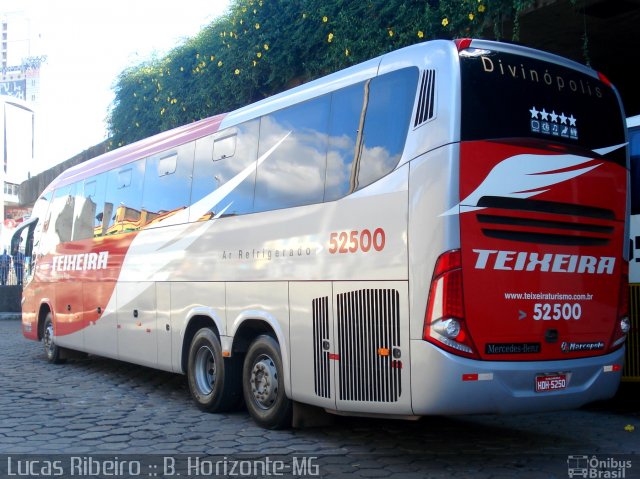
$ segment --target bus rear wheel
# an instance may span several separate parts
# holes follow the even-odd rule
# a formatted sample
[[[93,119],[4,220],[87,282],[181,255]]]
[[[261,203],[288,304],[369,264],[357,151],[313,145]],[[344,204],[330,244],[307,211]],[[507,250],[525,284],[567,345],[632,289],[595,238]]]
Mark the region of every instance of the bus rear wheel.
[[[65,359],[61,357],[62,348],[56,345],[54,338],[55,337],[52,316],[49,311],[45,319],[43,329],[43,336],[42,338],[44,347],[44,351],[48,362],[55,364],[65,363]]]
[[[242,379],[245,403],[250,414],[257,424],[268,429],[279,429],[291,426],[292,414],[292,403],[285,393],[283,369],[280,347],[275,339],[267,335],[261,335],[253,341],[245,357]]]
[[[236,408],[242,399],[241,391],[239,362],[237,358],[223,358],[219,339],[211,329],[203,328],[198,331],[192,340],[189,351],[187,375],[190,392],[197,406],[202,410],[210,412],[222,412]]]

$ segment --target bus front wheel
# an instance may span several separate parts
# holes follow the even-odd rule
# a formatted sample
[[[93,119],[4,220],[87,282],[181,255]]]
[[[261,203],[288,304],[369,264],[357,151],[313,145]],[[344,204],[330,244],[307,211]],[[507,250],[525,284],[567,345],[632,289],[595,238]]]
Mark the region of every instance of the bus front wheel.
[[[55,337],[52,316],[49,311],[45,319],[43,329],[43,340],[44,350],[48,362],[55,364],[60,364],[66,361],[61,356],[62,348],[56,345],[54,338]]]
[[[189,351],[187,375],[190,392],[197,406],[202,410],[210,412],[221,412],[230,410],[235,408],[241,400],[240,372],[237,358],[223,358],[221,345],[219,339],[211,329],[203,328],[198,331],[192,340]]]
[[[246,355],[243,370],[243,390],[245,402],[249,413],[257,424],[268,429],[279,429],[291,426],[292,414],[292,401],[286,397],[284,383],[283,368],[279,343],[272,336],[263,335],[255,339],[251,345]]]

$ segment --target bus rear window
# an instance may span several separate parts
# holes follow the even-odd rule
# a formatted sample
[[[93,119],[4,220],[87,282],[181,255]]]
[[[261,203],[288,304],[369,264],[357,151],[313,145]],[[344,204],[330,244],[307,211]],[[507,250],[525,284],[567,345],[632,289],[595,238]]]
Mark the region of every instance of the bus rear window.
[[[479,49],[467,49],[460,52],[460,64],[462,80],[462,112],[461,137],[462,141],[507,138],[535,138],[554,143],[558,142],[591,150],[617,145],[624,143],[624,125],[617,96],[611,88],[598,79],[568,67],[525,56]],[[624,149],[620,149],[607,157],[621,164],[626,164]]]

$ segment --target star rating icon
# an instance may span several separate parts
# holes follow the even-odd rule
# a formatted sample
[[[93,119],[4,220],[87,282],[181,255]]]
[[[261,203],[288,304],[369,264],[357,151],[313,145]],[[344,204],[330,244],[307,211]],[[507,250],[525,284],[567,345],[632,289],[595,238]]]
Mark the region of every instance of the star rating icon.
[[[548,120],[549,114],[543,107],[542,111],[540,111],[541,119],[544,120]]]
[[[565,116],[563,112],[562,112],[560,116],[559,116],[561,125],[562,124],[567,124],[567,119],[569,118]]]
[[[569,122],[569,125],[572,126],[576,126],[576,123],[577,119],[572,115],[568,118]]]
[[[534,119],[538,119],[538,113],[541,113],[535,107],[531,107],[533,108],[529,110],[531,114],[531,118]]]

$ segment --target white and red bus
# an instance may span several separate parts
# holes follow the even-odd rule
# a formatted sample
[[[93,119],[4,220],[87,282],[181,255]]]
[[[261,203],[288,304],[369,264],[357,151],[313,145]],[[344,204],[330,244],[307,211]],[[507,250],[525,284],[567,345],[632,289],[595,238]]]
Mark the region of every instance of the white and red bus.
[[[630,288],[630,315],[631,329],[627,341],[627,346],[623,376],[624,381],[640,381],[640,186],[640,115],[627,118],[628,136],[630,155],[630,189],[629,193],[631,198],[630,219],[630,241],[631,248],[629,274]]]
[[[290,424],[294,404],[309,404],[337,414],[416,418],[424,415],[537,411],[573,407],[614,395],[620,380],[627,320],[628,153],[620,97],[604,76],[582,65],[539,51],[496,42],[467,40],[429,42],[398,50],[230,113],[207,119],[122,147],[64,172],[48,186],[35,206],[32,220],[18,232],[28,256],[23,302],[23,335],[43,342],[48,360],[57,363],[76,350],[185,374],[195,403],[204,410],[223,411],[244,402],[255,421],[272,429]]]

